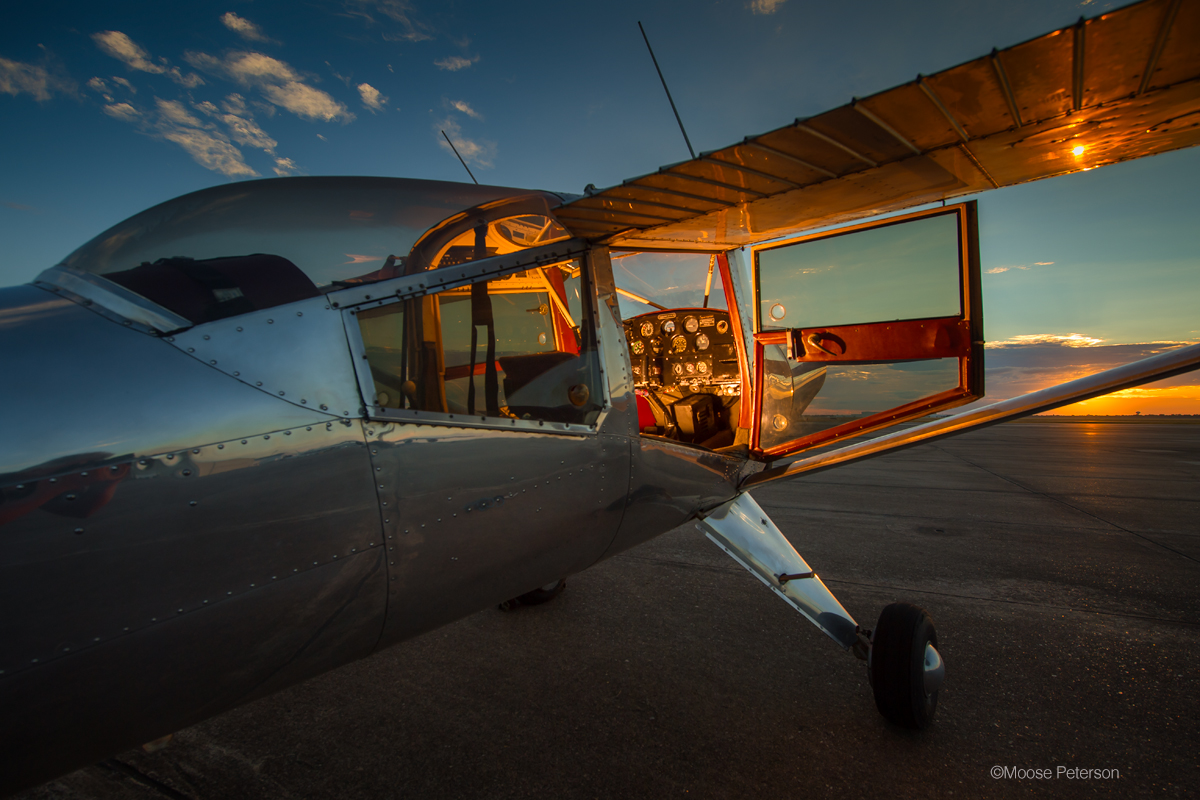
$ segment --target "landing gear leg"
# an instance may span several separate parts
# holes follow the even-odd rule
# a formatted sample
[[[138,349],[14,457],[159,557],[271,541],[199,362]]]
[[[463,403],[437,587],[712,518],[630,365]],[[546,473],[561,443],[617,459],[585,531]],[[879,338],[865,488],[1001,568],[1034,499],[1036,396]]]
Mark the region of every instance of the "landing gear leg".
[[[566,579],[559,580],[499,604],[498,609],[502,611],[511,611],[522,605],[539,605],[555,598],[566,588]]]
[[[923,609],[903,602],[886,606],[873,633],[860,628],[750,495],[744,494],[711,511],[696,525],[706,536],[846,650],[868,663],[869,677],[878,710],[893,724],[914,730],[928,727],[936,711],[938,691],[944,678],[944,664],[937,650],[937,635],[931,618]]]

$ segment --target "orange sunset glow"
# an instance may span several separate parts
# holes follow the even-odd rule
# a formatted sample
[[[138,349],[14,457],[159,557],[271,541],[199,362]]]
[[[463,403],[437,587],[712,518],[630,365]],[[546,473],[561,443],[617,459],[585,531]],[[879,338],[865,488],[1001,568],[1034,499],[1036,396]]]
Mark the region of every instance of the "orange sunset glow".
[[[1048,415],[1132,415],[1139,412],[1143,415],[1156,414],[1200,414],[1200,385],[1161,387],[1139,387],[1084,401],[1052,411]]]

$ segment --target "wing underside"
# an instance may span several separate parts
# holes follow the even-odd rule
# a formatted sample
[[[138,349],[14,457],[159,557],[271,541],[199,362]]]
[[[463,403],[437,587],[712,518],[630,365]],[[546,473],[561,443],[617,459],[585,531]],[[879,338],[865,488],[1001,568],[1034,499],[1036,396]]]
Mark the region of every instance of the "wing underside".
[[[1145,0],[1131,5],[851,103],[580,198],[557,209],[556,217],[578,237],[624,246],[707,249],[751,244],[800,230],[836,224],[922,204],[1087,169],[1200,144],[1200,0]]]

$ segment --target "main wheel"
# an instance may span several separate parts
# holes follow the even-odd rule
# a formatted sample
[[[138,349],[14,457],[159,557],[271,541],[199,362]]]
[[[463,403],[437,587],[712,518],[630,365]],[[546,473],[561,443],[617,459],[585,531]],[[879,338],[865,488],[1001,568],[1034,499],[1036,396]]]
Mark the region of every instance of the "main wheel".
[[[559,595],[567,586],[564,578],[499,604],[498,609],[504,611],[510,611],[522,605],[538,605],[550,601]]]
[[[933,621],[922,608],[906,603],[893,603],[883,610],[873,635],[869,661],[869,674],[877,708],[884,717],[896,725],[911,729],[925,729],[932,720],[937,707],[938,691],[944,678],[944,663],[937,649],[937,637]]]

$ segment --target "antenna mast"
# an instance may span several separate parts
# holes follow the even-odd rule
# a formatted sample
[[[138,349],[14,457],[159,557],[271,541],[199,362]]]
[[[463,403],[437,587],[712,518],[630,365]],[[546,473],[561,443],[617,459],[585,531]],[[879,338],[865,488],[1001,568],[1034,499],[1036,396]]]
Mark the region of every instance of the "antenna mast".
[[[443,136],[468,173],[474,183],[478,186],[478,182],[474,177],[469,168],[465,163],[462,157],[449,139],[444,130],[440,130]]]
[[[637,22],[646,44],[657,72],[658,73],[669,102],[674,113],[692,158],[695,159],[696,156],[689,139],[679,114],[674,103],[658,63],[641,22]]]

